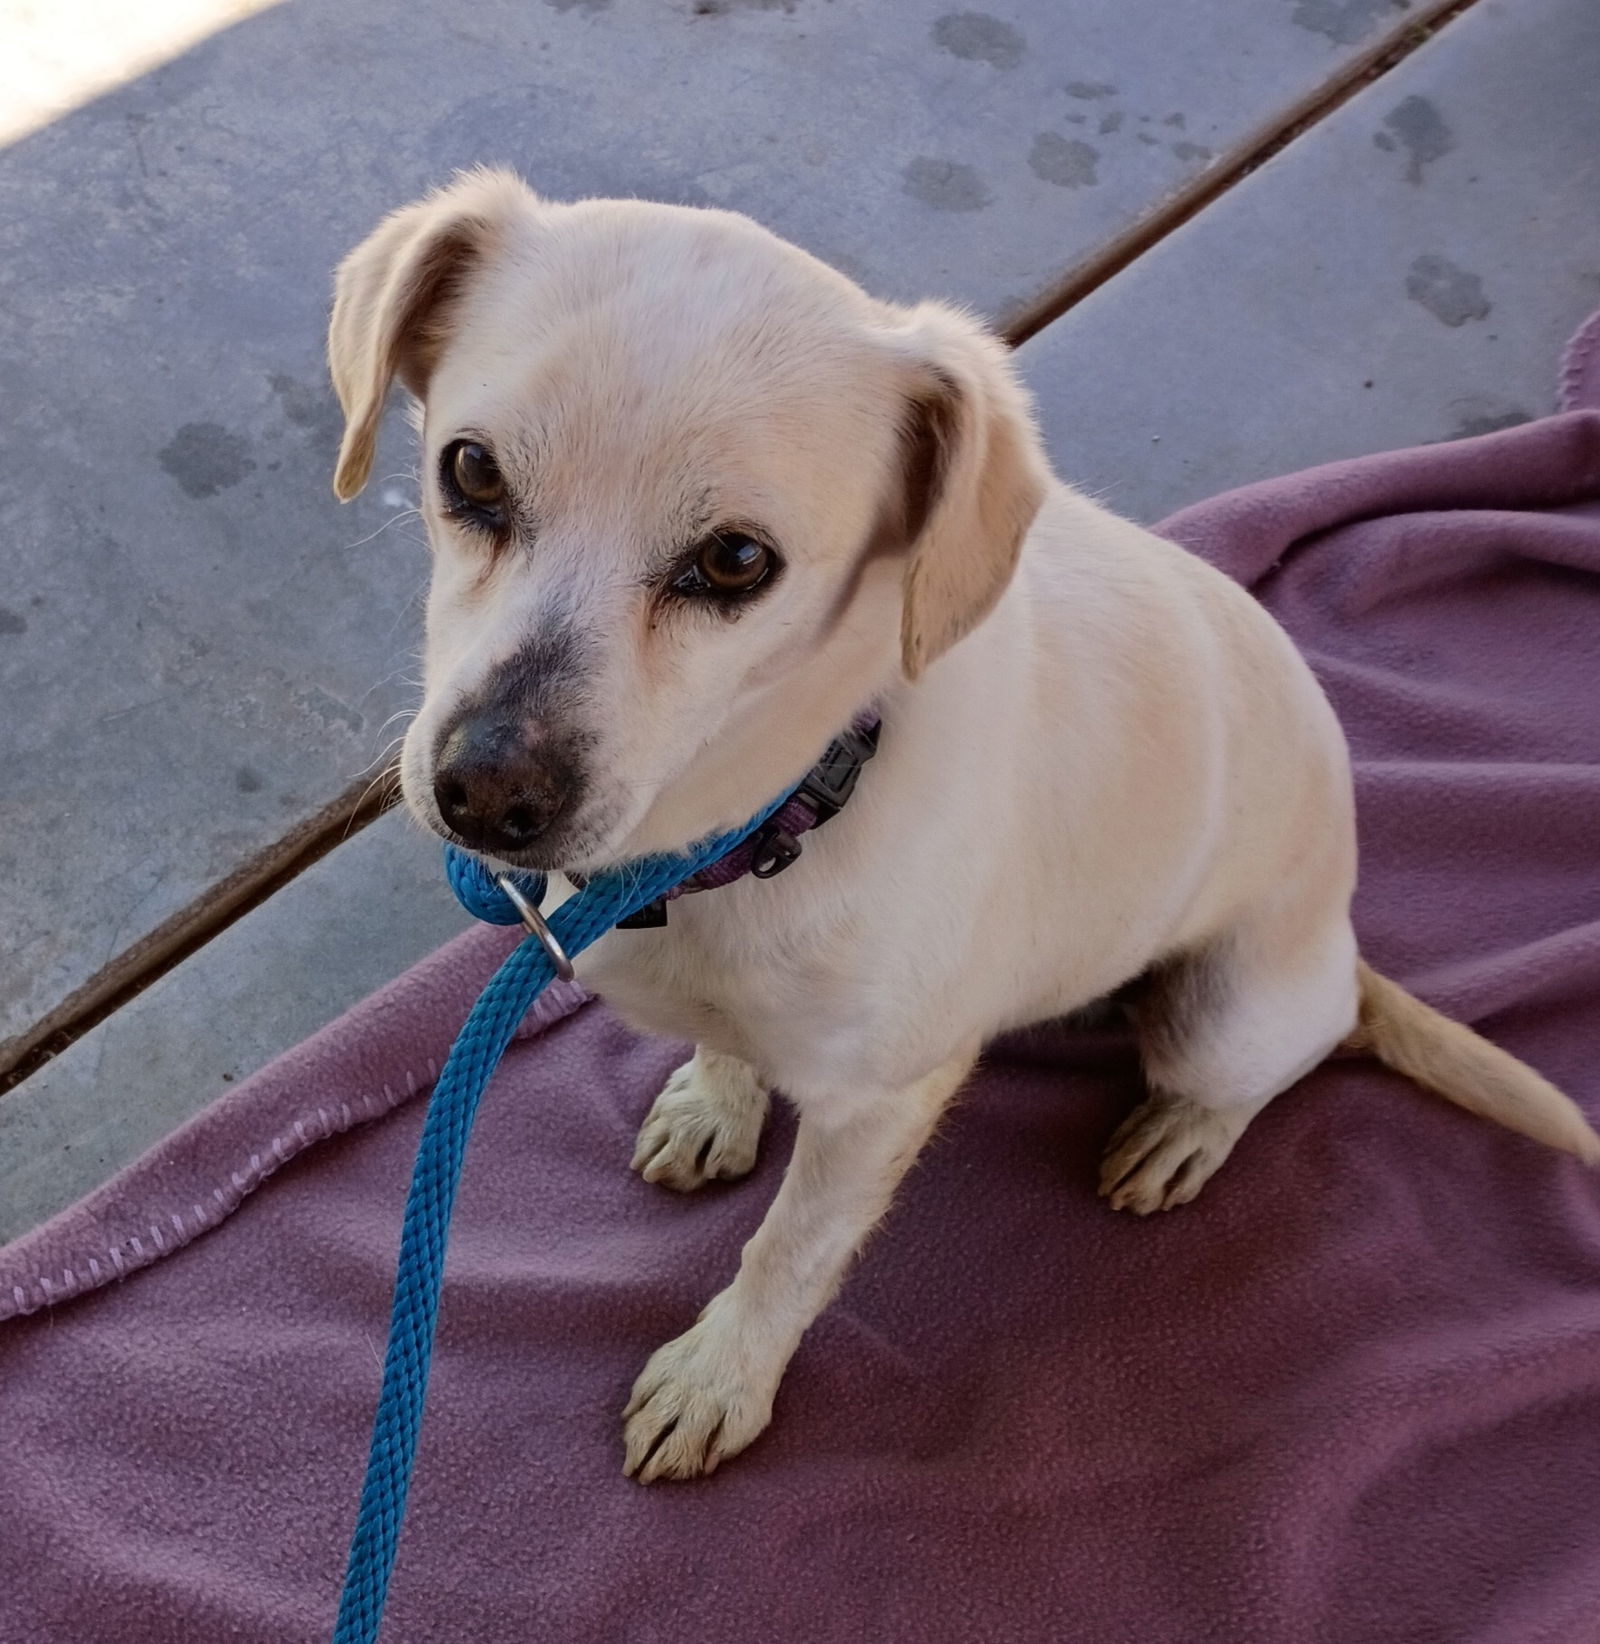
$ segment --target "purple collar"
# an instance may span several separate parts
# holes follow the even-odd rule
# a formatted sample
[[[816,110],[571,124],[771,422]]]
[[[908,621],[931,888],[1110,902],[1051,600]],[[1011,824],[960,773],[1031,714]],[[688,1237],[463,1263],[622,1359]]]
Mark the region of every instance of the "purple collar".
[[[835,738],[789,798],[760,828],[734,849],[635,914],[617,924],[617,929],[654,929],[667,924],[667,902],[682,895],[720,888],[749,875],[768,880],[787,870],[802,855],[800,836],[832,819],[850,799],[863,766],[876,753],[882,721],[874,714],[866,714]]]

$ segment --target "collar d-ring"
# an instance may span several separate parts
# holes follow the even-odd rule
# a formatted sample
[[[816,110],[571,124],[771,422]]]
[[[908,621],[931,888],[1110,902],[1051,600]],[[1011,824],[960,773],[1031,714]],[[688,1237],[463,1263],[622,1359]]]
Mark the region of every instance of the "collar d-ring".
[[[538,940],[553,963],[556,974],[561,980],[570,981],[575,978],[575,970],[566,952],[537,907],[532,903],[509,875],[501,875],[496,879],[500,889],[517,912],[526,931]]]

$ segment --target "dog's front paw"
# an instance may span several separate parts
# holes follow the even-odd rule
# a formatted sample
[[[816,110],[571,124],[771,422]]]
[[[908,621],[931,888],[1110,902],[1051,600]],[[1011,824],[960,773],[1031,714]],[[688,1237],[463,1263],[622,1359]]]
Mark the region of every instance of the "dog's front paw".
[[[719,1464],[749,1445],[768,1426],[779,1376],[753,1371],[709,1312],[692,1329],[655,1352],[638,1378],[624,1413],[625,1474],[644,1484],[660,1479],[687,1479],[713,1472]]]
[[[714,1179],[734,1179],[748,1174],[755,1164],[767,1107],[767,1095],[751,1067],[735,1059],[702,1049],[672,1075],[641,1127],[630,1167],[649,1180],[687,1193]]]
[[[1184,1097],[1153,1096],[1139,1105],[1111,1138],[1102,1161],[1099,1192],[1117,1210],[1127,1209],[1142,1215],[1188,1203],[1226,1159],[1252,1116],[1253,1109],[1211,1109]]]

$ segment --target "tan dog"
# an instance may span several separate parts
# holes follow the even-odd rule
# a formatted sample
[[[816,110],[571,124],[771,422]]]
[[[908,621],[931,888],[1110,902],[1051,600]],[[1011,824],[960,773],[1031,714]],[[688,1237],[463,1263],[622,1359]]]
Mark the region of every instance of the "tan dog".
[[[402,773],[408,803],[436,831],[509,865],[588,872],[735,825],[798,780],[836,733],[869,705],[883,717],[882,746],[850,806],[814,837],[791,872],[675,902],[665,929],[615,932],[584,955],[580,973],[640,1028],[698,1043],[643,1123],[634,1168],[679,1190],[750,1169],[773,1086],[799,1109],[798,1139],[784,1183],[729,1286],[643,1369],[625,1416],[626,1468],[643,1480],[708,1472],[765,1428],[784,1367],[989,1037],[1072,1010],[1129,984],[1150,1094],[1110,1141],[1101,1184],[1112,1205],[1142,1213],[1192,1200],[1261,1107],[1345,1041],[1361,1046],[1460,1104],[1595,1162],[1600,1142],[1571,1103],[1528,1068],[1360,965],[1349,918],[1356,854],[1347,750],[1329,704],[1287,638],[1252,599],[1218,572],[1053,480],[1004,348],[968,317],[937,304],[892,308],[741,216],[631,202],[543,203],[509,174],[479,173],[389,218],[341,267],[330,334],[331,371],[348,419],[335,487],[347,499],[366,481],[380,412],[396,375],[422,403],[423,507],[436,558],[427,624],[425,699],[406,740]]]

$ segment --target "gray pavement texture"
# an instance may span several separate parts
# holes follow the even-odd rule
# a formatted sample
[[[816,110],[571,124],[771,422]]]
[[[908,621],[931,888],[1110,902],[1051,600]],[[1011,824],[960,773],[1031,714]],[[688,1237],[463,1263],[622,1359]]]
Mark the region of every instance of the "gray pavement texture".
[[[1589,0],[1485,0],[1043,332],[1021,351],[1059,472],[1147,521],[1202,495],[1315,461],[1478,431],[1551,409],[1558,347],[1600,295],[1600,15]],[[234,314],[196,301],[201,340],[146,326],[163,260],[154,249],[128,274],[122,325],[166,365],[163,416],[95,405],[104,451],[131,466],[129,421],[147,448],[128,490],[131,525],[112,509],[112,481],[78,460],[73,470],[119,543],[155,542],[148,555],[35,554],[30,564],[99,601],[67,639],[56,629],[24,689],[37,701],[62,691],[28,793],[55,792],[65,813],[102,779],[119,883],[140,863],[158,907],[172,907],[205,881],[179,859],[219,872],[358,772],[376,749],[375,720],[408,700],[404,655],[423,557],[403,522],[369,543],[342,549],[398,511],[407,486],[403,439],[382,468],[396,500],[338,516],[324,499],[334,427],[316,356],[324,267],[385,207],[437,174],[425,135],[407,135],[402,156],[376,155],[370,133],[359,140],[361,204],[294,206],[305,244],[285,249],[278,283]],[[427,841],[394,816],[341,847],[0,1100],[0,1240],[68,1203],[235,1079],[309,1032],[460,927]],[[981,215],[940,208],[945,229],[891,243],[915,198],[860,125],[838,155],[863,167],[836,219],[774,164],[727,198],[889,292],[952,291],[996,313],[1026,282],[995,272],[1035,227],[1015,200]],[[877,50],[896,75],[925,34],[940,73],[991,77],[1030,108],[985,104],[976,90],[943,127],[946,155],[972,131],[966,164],[1002,131],[1033,131],[1042,91],[1021,81],[1004,32],[936,8],[889,7]],[[1077,93],[1050,107],[1095,117],[1054,127],[1063,142],[1099,142],[1164,121],[1144,58],[1184,56],[1175,21],[1129,6],[1122,34],[1105,8],[1102,46],[1063,48]],[[243,476],[195,498],[160,462],[185,395],[216,393],[211,421],[241,431]],[[845,61],[798,36],[828,14],[797,0],[794,11],[743,9],[719,16],[772,81],[789,52]],[[211,209],[235,222],[228,256],[190,240],[178,274],[232,303],[235,253],[256,243],[249,203],[220,188]],[[619,190],[690,199],[688,154],[639,181],[574,181],[585,162],[571,133],[553,144],[549,192]],[[1393,8],[1310,5],[1328,63]],[[98,931],[108,952],[157,916],[153,908],[116,933],[49,919],[49,876],[38,889],[46,927],[69,960]],[[169,459],[201,489],[231,473],[229,450],[204,435]],[[218,627],[204,628],[205,604],[165,598],[209,552]],[[62,873],[95,861],[93,814],[65,838]],[[51,819],[14,834],[7,809],[0,848],[32,861]],[[772,117],[842,134],[842,99],[829,87],[824,111]],[[50,514],[31,463],[0,501]],[[90,386],[41,379],[34,391],[90,408]],[[575,6],[552,17],[564,43],[601,21]],[[1035,43],[1055,37],[1022,6],[1000,19]],[[62,313],[62,374],[75,372],[80,339]],[[659,67],[670,44],[641,31],[631,47]],[[0,475],[15,456],[26,418],[0,436]],[[128,722],[92,732],[81,720],[104,709]],[[233,407],[257,391],[261,419],[242,422]],[[6,961],[29,976],[50,947]],[[1092,45],[1094,11],[1069,8]],[[748,159],[766,128],[753,120],[744,147]],[[76,656],[80,680],[49,669]],[[1045,167],[1074,163],[1048,144]],[[932,149],[919,133],[900,154]]]
[[[0,685],[7,703],[0,777],[0,1071],[53,1014],[267,852],[315,826],[379,758],[410,698],[424,552],[413,524],[408,441],[394,428],[367,496],[341,513],[328,493],[337,422],[320,352],[330,267],[386,211],[474,161],[512,162],[550,195],[627,194],[744,208],[886,295],[947,294],[998,317],[1031,299],[1356,56],[1405,30],[1418,8],[1378,0],[987,0],[981,12],[940,0],[485,0],[458,7],[382,0],[286,0],[0,152],[0,527],[8,573],[0,590]]]
[[[1058,321],[1021,350],[1059,471],[1120,511],[1147,522],[1225,488],[1345,456],[1485,432],[1552,412],[1561,345],[1600,302],[1600,12],[1594,0],[1486,0]]]
[[[388,815],[330,854],[0,1099],[0,1244],[76,1200],[147,1149],[227,1087],[319,1028],[468,925],[443,880],[438,843],[398,812]]]

